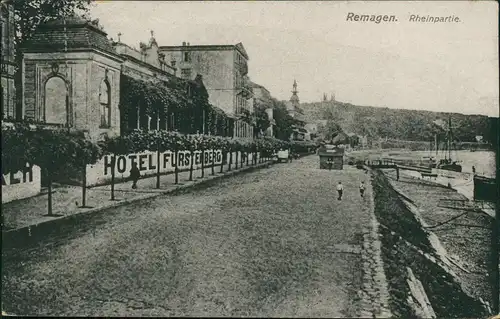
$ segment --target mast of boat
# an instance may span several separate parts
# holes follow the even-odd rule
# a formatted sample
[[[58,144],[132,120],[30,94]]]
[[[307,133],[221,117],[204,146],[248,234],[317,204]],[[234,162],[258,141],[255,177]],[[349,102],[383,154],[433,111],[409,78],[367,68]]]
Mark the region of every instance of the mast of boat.
[[[437,133],[435,133],[435,140],[434,144],[436,153],[436,159],[438,156],[438,142]]]
[[[449,117],[448,122],[448,153],[449,158],[451,161],[451,140],[452,136],[451,129],[451,117]]]

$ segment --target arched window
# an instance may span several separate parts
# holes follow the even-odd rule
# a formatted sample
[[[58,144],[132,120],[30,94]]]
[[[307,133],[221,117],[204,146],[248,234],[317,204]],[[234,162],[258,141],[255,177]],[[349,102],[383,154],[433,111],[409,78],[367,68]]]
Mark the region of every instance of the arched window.
[[[61,78],[56,76],[47,80],[45,87],[45,122],[49,124],[67,124],[67,89],[65,81]]]
[[[107,80],[102,80],[100,87],[99,99],[100,109],[100,126],[108,129],[111,125],[111,101],[110,86]]]

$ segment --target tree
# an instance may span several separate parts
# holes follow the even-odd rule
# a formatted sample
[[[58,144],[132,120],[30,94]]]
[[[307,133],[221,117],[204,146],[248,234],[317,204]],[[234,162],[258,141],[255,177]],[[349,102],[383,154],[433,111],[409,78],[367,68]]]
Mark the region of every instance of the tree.
[[[16,85],[17,109],[22,110],[21,106],[23,93],[22,90],[22,72],[21,68],[23,56],[21,49],[31,38],[39,25],[53,19],[65,17],[72,15],[78,10],[84,13],[89,11],[90,0],[18,0],[11,1],[14,11],[14,16],[15,36],[14,40],[16,65],[19,66],[16,71],[15,79]],[[16,112],[19,119],[21,116],[20,112]]]
[[[239,119],[244,122],[252,126],[253,128],[253,137],[257,137],[263,132],[270,126],[270,121],[268,116],[263,106],[256,106],[252,115],[248,110],[244,109],[241,111]]]
[[[258,137],[261,133],[266,131],[270,126],[271,122],[266,111],[266,105],[257,104],[255,105],[254,106],[254,123],[255,121],[254,130],[254,137]]]
[[[341,133],[343,133],[342,129],[338,123],[332,120],[328,120],[325,126],[321,126],[321,131],[319,132],[323,137],[323,138],[327,140],[331,140]]]
[[[250,125],[252,125],[254,121],[253,115],[246,109],[242,109],[238,115],[240,120]]]
[[[62,130],[53,130],[36,127],[31,127],[25,123],[18,123],[9,127],[2,127],[2,173],[16,172],[24,168],[26,164],[39,166],[42,170],[47,179],[48,193],[48,216],[53,216],[52,211],[52,184],[55,174],[62,169],[68,166],[79,170],[85,168],[87,164],[94,164],[101,156],[101,151],[97,145],[87,140],[81,131],[72,133]],[[85,178],[83,181],[83,198],[85,198]]]
[[[275,99],[272,99],[273,112],[273,116],[275,120],[276,124],[276,131],[275,135],[278,139],[285,140],[289,140],[289,139],[293,132],[294,127],[299,126],[299,121],[290,116],[288,112],[284,103]]]

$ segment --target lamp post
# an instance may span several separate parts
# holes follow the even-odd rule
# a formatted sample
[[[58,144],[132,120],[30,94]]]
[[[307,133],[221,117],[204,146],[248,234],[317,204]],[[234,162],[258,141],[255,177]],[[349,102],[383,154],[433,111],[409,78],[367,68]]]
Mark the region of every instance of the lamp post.
[[[86,174],[87,170],[86,171],[87,165],[85,158],[83,158],[82,178],[82,204],[80,208],[88,208],[86,205],[86,188],[87,178]],[[87,140],[90,138],[89,133],[88,131],[84,131],[83,133],[86,140]]]
[[[160,144],[161,146],[160,139],[161,137],[159,129],[158,129],[156,133],[157,133],[157,162],[156,160],[157,168],[157,173],[156,184],[156,188],[159,189],[160,187]]]

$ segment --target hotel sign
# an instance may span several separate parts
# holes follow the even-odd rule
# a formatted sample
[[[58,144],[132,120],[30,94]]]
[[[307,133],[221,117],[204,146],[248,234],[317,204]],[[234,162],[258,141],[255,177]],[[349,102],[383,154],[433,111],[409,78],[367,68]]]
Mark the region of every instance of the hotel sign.
[[[202,162],[202,151],[196,151],[192,153],[188,151],[179,151],[175,159],[175,152],[169,151],[159,153],[159,162],[157,152],[146,152],[123,155],[116,155],[114,164],[112,155],[106,155],[94,165],[87,165],[87,186],[91,186],[103,184],[110,181],[112,176],[112,171],[114,170],[115,179],[124,179],[129,177],[132,166],[135,162],[142,176],[153,176],[159,172],[162,173],[173,172],[176,166],[180,170],[185,170],[190,168],[197,169],[201,168]],[[205,167],[221,164],[223,155],[221,150],[206,150],[203,152],[204,160],[203,162]]]
[[[134,162],[136,164],[140,172],[157,172],[159,164],[160,167],[160,172],[171,170],[176,166],[180,169],[190,168],[192,161],[193,167],[201,166],[202,160],[201,151],[195,151],[192,155],[189,151],[178,152],[178,160],[175,159],[174,153],[168,151],[160,154],[160,162],[157,164],[157,153],[153,152],[116,156],[115,173],[122,174],[129,172]],[[222,152],[218,151],[206,150],[204,153],[205,157],[204,162],[205,166],[211,165],[212,163],[219,164],[222,162]],[[103,176],[110,175],[113,167],[112,158],[111,154],[104,157],[104,167]]]
[[[27,164],[23,169],[17,172],[13,172],[3,175],[2,173],[2,203],[4,203],[34,196],[40,193],[41,189],[41,171],[39,166]]]

